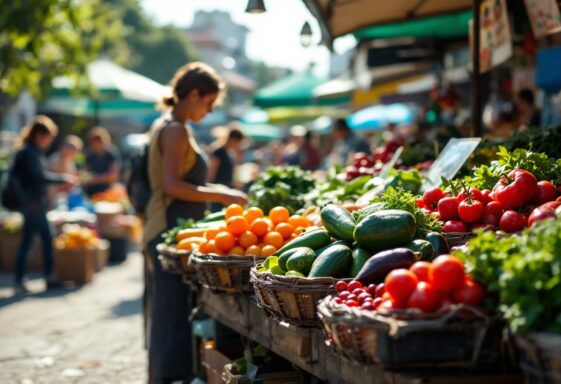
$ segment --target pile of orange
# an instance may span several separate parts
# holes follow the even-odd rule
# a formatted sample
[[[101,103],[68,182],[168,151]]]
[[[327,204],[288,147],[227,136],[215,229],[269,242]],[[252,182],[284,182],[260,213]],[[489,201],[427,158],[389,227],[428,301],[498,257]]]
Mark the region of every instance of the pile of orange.
[[[227,207],[225,216],[226,220],[226,226],[221,228],[207,230],[204,236],[206,241],[199,245],[199,251],[204,254],[233,255],[269,256],[273,254],[288,242],[297,236],[310,226],[311,222],[307,218],[297,215],[291,216],[287,208],[279,206],[271,209],[267,218],[260,208],[252,207],[244,211],[242,206],[234,204]]]

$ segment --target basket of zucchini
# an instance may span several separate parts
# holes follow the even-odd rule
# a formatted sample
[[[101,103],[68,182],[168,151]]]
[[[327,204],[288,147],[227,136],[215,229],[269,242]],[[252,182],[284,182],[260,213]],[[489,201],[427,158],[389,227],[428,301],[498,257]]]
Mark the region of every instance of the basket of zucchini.
[[[250,284],[250,270],[259,262],[263,262],[266,258],[253,256],[236,256],[218,255],[194,253],[191,257],[191,265],[196,269],[198,281],[200,284],[217,293],[238,294],[249,294],[253,293],[253,289]]]

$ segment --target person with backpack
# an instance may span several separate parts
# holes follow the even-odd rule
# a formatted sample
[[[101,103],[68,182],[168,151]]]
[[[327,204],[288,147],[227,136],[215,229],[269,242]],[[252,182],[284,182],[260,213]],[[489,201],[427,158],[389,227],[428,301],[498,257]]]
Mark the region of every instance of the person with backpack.
[[[17,256],[15,270],[15,293],[28,293],[24,280],[27,262],[29,257],[35,234],[39,234],[42,239],[44,272],[47,290],[59,288],[63,285],[53,278],[53,261],[52,234],[50,225],[47,219],[47,212],[49,203],[47,189],[48,184],[64,184],[75,185],[79,184],[79,177],[69,174],[55,174],[47,171],[46,160],[43,154],[51,145],[58,132],[58,127],[48,116],[40,115],[35,117],[29,125],[23,129],[20,139],[20,148],[16,154],[9,176],[8,186],[3,195],[3,202],[6,202],[7,195],[13,194],[10,208],[20,210],[24,218],[22,240]],[[14,202],[16,194],[20,196],[20,201]]]
[[[209,203],[217,202],[223,205],[247,203],[247,199],[244,193],[221,186],[207,184],[208,169],[206,156],[200,148],[188,123],[201,121],[212,109],[217,100],[224,92],[224,83],[214,69],[200,62],[193,62],[179,69],[171,80],[172,95],[163,99],[164,114],[151,127],[148,155],[148,174],[152,193],[146,211],[146,221],[144,231],[144,244],[152,262],[153,269],[149,289],[150,324],[148,348],[149,366],[149,384],[164,384],[176,381],[190,382],[193,377],[192,337],[189,316],[196,303],[189,286],[183,283],[181,276],[165,273],[158,260],[157,244],[162,242],[161,234],[176,225],[179,218],[199,220],[203,218]]]

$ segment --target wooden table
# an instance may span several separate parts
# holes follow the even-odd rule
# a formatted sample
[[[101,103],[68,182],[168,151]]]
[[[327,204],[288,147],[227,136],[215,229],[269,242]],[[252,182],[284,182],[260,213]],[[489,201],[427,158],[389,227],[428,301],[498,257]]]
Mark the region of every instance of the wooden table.
[[[441,371],[429,373],[425,372],[417,372],[397,373],[385,371],[379,366],[372,365],[366,366],[355,364],[337,354],[334,350],[326,345],[323,330],[317,329],[296,327],[268,318],[265,313],[257,304],[253,296],[239,296],[214,294],[209,289],[201,288],[199,302],[204,312],[219,322],[240,334],[260,344],[326,383],[371,384],[466,384],[470,383],[487,384],[512,384],[523,383],[522,375],[517,374],[507,375],[489,374],[469,375],[456,371],[445,372]]]

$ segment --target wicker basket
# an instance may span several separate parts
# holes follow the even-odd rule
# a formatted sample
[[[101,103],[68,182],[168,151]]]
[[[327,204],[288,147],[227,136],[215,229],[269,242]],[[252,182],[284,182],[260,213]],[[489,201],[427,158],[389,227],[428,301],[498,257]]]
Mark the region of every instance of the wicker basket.
[[[374,312],[335,304],[330,296],[321,301],[318,306],[318,313],[328,337],[327,343],[333,346],[341,355],[358,364],[380,364],[386,369],[455,367],[473,369],[476,365],[495,364],[500,357],[501,323],[497,318],[492,318],[475,308],[459,305],[446,314],[423,314],[407,311],[401,311],[396,315],[384,315]]]
[[[164,271],[176,274],[180,274],[185,276],[190,279],[194,278],[196,274],[194,267],[190,264],[191,252],[184,250],[180,250],[173,246],[162,243],[157,245],[158,258]]]
[[[250,270],[256,263],[264,260],[264,257],[244,256],[225,256],[211,255],[193,254],[191,258],[192,264],[196,270],[199,283],[215,292],[233,294],[240,293],[249,294],[253,293],[253,289],[250,284]]]
[[[536,333],[525,335],[516,335],[514,339],[519,358],[519,362],[525,377],[526,383],[531,384],[561,384],[561,336],[556,334],[544,333]]]
[[[258,272],[256,267],[251,270],[251,282],[254,287],[258,301],[260,305],[270,317],[301,327],[320,327],[321,323],[318,318],[316,308],[318,301],[324,298],[330,294],[336,292],[335,285],[338,280],[330,277],[310,278],[292,277],[277,275],[267,272],[262,273]]]
[[[460,246],[465,244],[470,240],[477,236],[477,234],[472,232],[450,232],[446,233],[442,233],[447,242],[450,248],[457,246]]]

